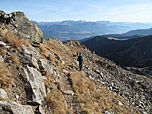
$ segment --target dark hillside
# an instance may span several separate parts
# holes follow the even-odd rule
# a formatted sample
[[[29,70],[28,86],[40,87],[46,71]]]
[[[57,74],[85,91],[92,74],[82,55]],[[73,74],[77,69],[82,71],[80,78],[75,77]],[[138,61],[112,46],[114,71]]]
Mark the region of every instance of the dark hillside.
[[[149,67],[151,70],[152,68],[152,64],[151,66],[152,58],[152,36],[148,36],[132,39],[128,40],[124,40],[110,39],[108,37],[104,37],[100,36],[102,37],[96,37],[93,39],[83,42],[90,50],[95,51],[98,55],[103,56],[115,61],[118,64],[124,66],[128,66],[145,67]]]

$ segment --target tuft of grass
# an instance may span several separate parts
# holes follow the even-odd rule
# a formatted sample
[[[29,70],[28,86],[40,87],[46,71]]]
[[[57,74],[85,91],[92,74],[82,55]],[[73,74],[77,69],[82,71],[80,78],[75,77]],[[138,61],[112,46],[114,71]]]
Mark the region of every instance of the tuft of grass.
[[[17,55],[13,55],[12,54],[11,59],[13,62],[13,63],[18,64],[20,63],[19,58],[18,59]]]
[[[58,72],[62,71],[63,66],[64,67],[60,60],[57,60],[57,64],[56,69]]]
[[[41,43],[39,46],[39,48],[43,53],[43,55],[45,58],[49,56],[48,55],[49,51],[45,48],[44,44]]]
[[[45,59],[46,60],[45,56],[42,54],[40,54],[40,58],[43,59]]]
[[[13,82],[13,78],[9,77],[9,74],[8,69],[7,71],[3,63],[3,62],[0,61],[0,88],[7,89],[8,89],[12,86]]]
[[[23,44],[28,47],[32,46],[25,40],[20,38],[21,37],[14,36],[14,34],[8,30],[8,31],[5,36],[5,38],[6,42],[10,43],[11,46],[18,49],[18,50],[22,50],[20,48],[21,44]]]
[[[65,104],[64,103],[64,97],[61,92],[57,89],[53,89],[50,93],[49,92],[45,98],[46,103],[47,107],[48,105],[50,109],[53,110],[54,113],[52,114],[66,114],[67,109],[66,108]]]
[[[7,51],[5,47],[1,47],[0,49],[0,53],[5,59],[6,53]]]
[[[53,83],[54,83],[54,81],[52,77],[54,76],[52,75],[53,76],[49,75],[49,74],[47,69],[44,69],[45,73],[46,71],[46,76],[47,80],[44,80],[44,83],[46,87],[51,88]]]
[[[1,27],[0,30],[0,34],[3,38],[3,31]]]

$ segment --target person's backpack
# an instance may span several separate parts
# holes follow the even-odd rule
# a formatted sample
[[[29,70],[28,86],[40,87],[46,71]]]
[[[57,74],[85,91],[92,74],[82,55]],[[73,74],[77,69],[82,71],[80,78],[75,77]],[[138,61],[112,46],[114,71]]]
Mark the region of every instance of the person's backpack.
[[[78,61],[83,62],[83,57],[81,55],[78,57]]]

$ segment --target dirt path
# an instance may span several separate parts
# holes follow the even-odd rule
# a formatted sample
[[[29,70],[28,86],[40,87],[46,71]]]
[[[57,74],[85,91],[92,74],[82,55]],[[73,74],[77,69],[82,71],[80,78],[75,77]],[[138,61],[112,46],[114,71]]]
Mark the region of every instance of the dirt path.
[[[66,72],[68,73],[64,73],[64,75],[63,75],[61,80],[62,84],[62,86],[61,90],[65,98],[66,103],[68,108],[74,111],[73,113],[75,114],[79,114],[81,111],[80,105],[79,104],[77,100],[77,97],[73,89],[71,79],[68,77],[70,77],[70,73]]]

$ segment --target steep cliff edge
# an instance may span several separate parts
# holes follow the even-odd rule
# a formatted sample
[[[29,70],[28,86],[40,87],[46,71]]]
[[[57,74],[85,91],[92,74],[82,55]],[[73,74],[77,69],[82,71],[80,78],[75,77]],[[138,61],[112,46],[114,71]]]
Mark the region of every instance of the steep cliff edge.
[[[39,34],[39,31],[35,31],[35,29],[26,29],[32,31],[24,34],[31,36],[31,39],[25,40],[27,38],[22,37],[14,33],[11,25],[4,20],[4,22],[0,19],[0,89],[0,112],[3,114],[74,114],[117,114],[121,113],[126,114],[139,114],[141,113],[148,114],[152,112],[152,103],[151,99],[152,95],[152,81],[144,76],[134,74],[121,68],[111,61],[107,59],[100,57],[90,51],[83,45],[77,41],[69,41],[64,44],[60,41],[55,39],[51,39],[43,40],[43,42],[40,41],[40,36],[37,43],[33,44],[32,30],[36,32],[35,34]],[[82,52],[85,60],[83,71],[78,71],[77,53]],[[25,27],[31,27],[25,25]]]

